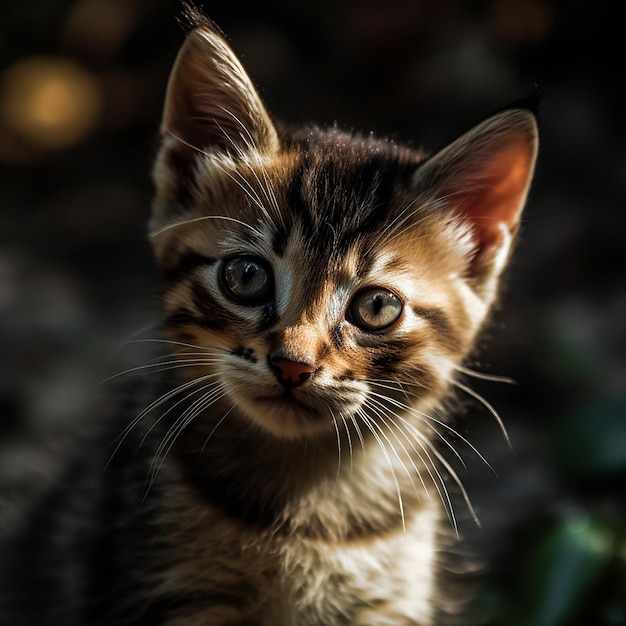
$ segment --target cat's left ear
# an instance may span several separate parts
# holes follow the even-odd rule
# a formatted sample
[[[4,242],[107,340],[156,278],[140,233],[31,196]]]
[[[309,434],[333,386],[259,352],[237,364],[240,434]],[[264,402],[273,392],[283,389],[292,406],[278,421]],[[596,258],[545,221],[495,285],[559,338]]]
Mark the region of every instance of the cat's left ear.
[[[489,118],[430,158],[419,167],[414,177],[415,189],[423,191],[427,204],[433,203],[444,211],[449,211],[469,225],[473,242],[473,250],[469,269],[470,277],[481,283],[485,278],[497,278],[506,262],[513,238],[519,227],[521,215],[532,178],[538,147],[538,132],[534,114],[526,109],[507,109]]]
[[[161,130],[164,138],[179,142],[179,149],[187,148],[198,153],[228,153],[235,157],[254,151],[258,154],[270,153],[278,148],[278,140],[276,130],[248,74],[222,35],[210,24],[205,22],[190,32],[177,57],[168,85]]]

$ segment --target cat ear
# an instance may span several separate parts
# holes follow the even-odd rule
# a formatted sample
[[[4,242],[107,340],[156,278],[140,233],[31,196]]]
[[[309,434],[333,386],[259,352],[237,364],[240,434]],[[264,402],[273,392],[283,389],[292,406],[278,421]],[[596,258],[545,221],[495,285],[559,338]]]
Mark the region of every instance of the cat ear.
[[[228,153],[235,157],[250,153],[264,154],[278,149],[278,140],[276,130],[252,82],[240,62],[222,36],[207,23],[191,30],[178,55],[168,85],[161,130],[164,137],[180,143],[179,149],[185,148],[206,153]]]
[[[525,109],[508,109],[489,118],[430,158],[418,168],[413,180],[418,190],[423,189],[428,203],[434,203],[464,221],[470,228],[473,245],[473,250],[469,271],[471,278],[482,280],[488,277],[497,277],[505,265],[514,235],[517,231],[534,169],[538,145],[537,125],[533,113]]]

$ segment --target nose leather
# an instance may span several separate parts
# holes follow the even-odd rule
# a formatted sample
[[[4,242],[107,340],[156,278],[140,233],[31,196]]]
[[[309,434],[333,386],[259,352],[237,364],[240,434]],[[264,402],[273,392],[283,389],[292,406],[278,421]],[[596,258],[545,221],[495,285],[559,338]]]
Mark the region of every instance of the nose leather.
[[[289,389],[300,386],[308,380],[315,371],[316,368],[306,363],[296,362],[280,357],[270,357],[270,363],[271,367],[279,382]]]

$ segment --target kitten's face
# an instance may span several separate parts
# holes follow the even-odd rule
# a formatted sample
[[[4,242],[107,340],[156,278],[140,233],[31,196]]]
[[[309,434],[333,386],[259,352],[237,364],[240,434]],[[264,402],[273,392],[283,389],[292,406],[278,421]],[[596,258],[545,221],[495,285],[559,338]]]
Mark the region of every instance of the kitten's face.
[[[420,413],[433,410],[450,384],[455,368],[467,353],[491,303],[527,189],[534,158],[534,123],[530,114],[518,110],[484,124],[426,163],[415,153],[372,139],[357,139],[335,131],[314,131],[293,135],[276,130],[234,56],[216,34],[202,31],[191,35],[173,73],[166,108],[164,140],[156,171],[157,192],[152,238],[165,281],[165,302],[170,338],[181,343],[178,350],[187,378],[206,388],[207,407],[214,400],[277,437],[291,439],[335,432],[348,426],[376,433],[376,425],[411,407],[409,414],[419,423]]]
[[[196,196],[192,212],[183,220],[196,220],[167,230],[155,238],[166,275],[177,276],[167,284],[166,308],[171,319],[185,324],[173,324],[172,337],[187,343],[216,349],[213,368],[231,400],[248,418],[280,437],[300,437],[331,429],[365,411],[372,419],[388,394],[402,400],[403,393],[426,402],[439,394],[459,356],[464,353],[476,323],[466,300],[464,275],[471,246],[462,225],[455,227],[424,210],[420,224],[407,232],[403,215],[414,210],[410,185],[414,164],[400,165],[393,154],[376,154],[376,143],[367,149],[343,151],[331,148],[343,137],[332,132],[305,154],[293,147],[276,159],[245,164],[206,158],[207,187]],[[197,367],[188,373],[195,376],[207,371]]]

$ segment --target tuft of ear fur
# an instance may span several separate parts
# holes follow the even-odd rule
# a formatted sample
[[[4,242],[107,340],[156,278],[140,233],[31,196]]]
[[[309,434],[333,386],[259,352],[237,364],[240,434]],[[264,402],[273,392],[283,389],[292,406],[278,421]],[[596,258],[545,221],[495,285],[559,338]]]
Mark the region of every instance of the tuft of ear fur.
[[[189,34],[178,55],[169,79],[161,129],[164,139],[169,137],[180,143],[179,149],[207,153],[227,153],[235,157],[254,151],[261,154],[277,150],[278,142],[276,130],[249,76],[224,38],[209,21],[199,19],[196,11],[188,17],[196,26]]]
[[[414,183],[418,191],[429,204],[434,204],[469,226],[473,242],[473,254],[468,269],[469,277],[478,286],[495,280],[505,266],[512,242],[520,224],[520,219],[532,178],[538,147],[538,135],[535,117],[528,109],[515,108],[500,112],[481,123],[420,165],[414,176]]]
[[[159,228],[168,215],[185,213],[193,206],[197,190],[198,167],[209,168],[213,159],[256,160],[274,154],[279,148],[278,134],[250,78],[223,36],[213,24],[191,5],[187,4],[185,18],[191,29],[177,56],[168,84],[161,127],[161,144],[153,172],[153,178],[157,191],[153,205],[151,228]]]

